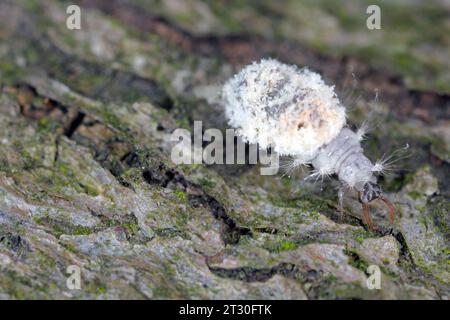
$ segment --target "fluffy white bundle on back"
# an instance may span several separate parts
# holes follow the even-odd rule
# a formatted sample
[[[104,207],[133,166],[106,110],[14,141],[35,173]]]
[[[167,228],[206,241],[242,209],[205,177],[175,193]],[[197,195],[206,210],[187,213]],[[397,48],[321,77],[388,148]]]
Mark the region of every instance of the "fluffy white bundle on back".
[[[249,143],[258,143],[261,148],[272,147],[274,151],[282,155],[291,155],[302,159],[306,162],[315,157],[319,148],[333,140],[345,124],[345,109],[340,103],[334,91],[334,87],[326,85],[320,75],[305,68],[301,69],[293,65],[287,65],[273,59],[264,59],[246,67],[227,82],[223,87],[222,96],[225,106],[225,111],[230,125],[238,129],[238,133]]]

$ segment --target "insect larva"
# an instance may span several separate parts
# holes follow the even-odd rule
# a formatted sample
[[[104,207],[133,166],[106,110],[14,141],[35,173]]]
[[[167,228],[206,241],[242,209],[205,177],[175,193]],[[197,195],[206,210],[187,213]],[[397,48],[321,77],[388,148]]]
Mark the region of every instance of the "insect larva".
[[[245,141],[258,144],[262,148],[270,147],[279,154],[293,157],[293,167],[305,164],[311,165],[314,169],[310,177],[321,177],[335,175],[341,184],[338,194],[341,212],[343,204],[344,188],[351,188],[359,191],[359,199],[363,208],[363,220],[370,228],[374,228],[369,212],[369,203],[378,198],[388,206],[391,223],[394,218],[394,206],[384,197],[375,175],[386,169],[386,163],[380,162],[372,163],[364,154],[360,143],[366,132],[366,126],[362,126],[358,131],[354,132],[345,126],[346,122],[345,108],[341,104],[334,91],[334,87],[326,85],[320,75],[307,69],[285,64],[273,59],[264,59],[246,67],[224,84],[222,92],[226,115],[230,125],[236,128]]]

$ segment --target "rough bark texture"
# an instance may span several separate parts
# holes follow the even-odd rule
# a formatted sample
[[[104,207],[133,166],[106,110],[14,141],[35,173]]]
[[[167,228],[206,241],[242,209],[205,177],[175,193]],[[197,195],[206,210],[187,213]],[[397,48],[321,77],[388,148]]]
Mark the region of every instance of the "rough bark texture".
[[[370,31],[365,27],[366,5],[363,1],[313,1],[309,2],[287,1],[281,6],[271,1],[112,1],[81,1],[82,30],[67,30],[65,1],[0,1],[0,298],[77,298],[172,298],[228,298],[273,299],[371,298],[440,299],[449,298],[449,139],[449,8],[445,1],[386,3],[382,9],[382,31]],[[361,208],[355,197],[348,195],[344,217],[337,212],[337,194],[331,183],[302,183],[301,173],[292,177],[260,176],[258,166],[176,166],[170,161],[169,135],[177,126],[190,129],[194,120],[202,120],[205,127],[227,127],[216,94],[221,84],[246,63],[267,56],[314,69],[336,84],[340,97],[350,109],[350,123],[358,124],[371,113],[378,125],[363,144],[371,160],[408,142],[413,155],[398,163],[400,170],[382,180],[382,185],[398,209],[396,224],[391,225],[382,204],[371,209],[379,231],[368,231],[361,222]],[[367,290],[367,265],[378,264],[382,271],[382,290]],[[68,265],[81,266],[82,282],[80,290],[69,290],[66,285]],[[379,101],[374,103],[375,91],[379,92]]]

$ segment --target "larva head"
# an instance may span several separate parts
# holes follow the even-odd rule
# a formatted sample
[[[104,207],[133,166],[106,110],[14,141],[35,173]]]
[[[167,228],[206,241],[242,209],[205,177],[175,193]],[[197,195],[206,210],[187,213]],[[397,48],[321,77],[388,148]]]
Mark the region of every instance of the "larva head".
[[[376,229],[373,224],[370,218],[369,213],[369,202],[379,199],[387,206],[389,212],[389,216],[391,223],[394,223],[395,209],[394,205],[383,195],[381,188],[377,183],[371,182],[370,181],[365,183],[362,189],[359,194],[359,199],[362,204],[364,216],[367,221],[366,221],[371,229]]]
[[[273,147],[274,151],[282,155],[301,156],[304,161],[310,160],[316,155],[319,148],[333,140],[345,124],[345,109],[340,103],[334,92],[334,88],[325,84],[319,74],[291,65],[284,64],[272,59],[264,59],[248,66],[228,81],[223,87],[222,94],[225,106],[225,111],[231,125],[236,128],[246,141],[253,143],[258,143],[261,148]]]
[[[360,194],[360,201],[363,203],[368,203],[381,197],[382,197],[382,192],[381,188],[378,184],[368,181],[370,182],[365,183]]]
[[[374,228],[371,221],[368,217],[369,217],[369,207],[368,203],[374,200],[379,199],[387,206],[391,223],[394,223],[395,208],[393,204],[384,196],[380,187],[376,182],[376,177],[372,176],[371,180],[364,182],[362,186],[359,190],[359,199],[362,204],[364,215],[366,218],[370,228]],[[386,156],[376,162],[371,169],[372,172],[377,173],[389,173],[389,171],[395,168],[394,164],[400,160],[410,156],[409,143],[403,147],[394,151],[390,155]]]

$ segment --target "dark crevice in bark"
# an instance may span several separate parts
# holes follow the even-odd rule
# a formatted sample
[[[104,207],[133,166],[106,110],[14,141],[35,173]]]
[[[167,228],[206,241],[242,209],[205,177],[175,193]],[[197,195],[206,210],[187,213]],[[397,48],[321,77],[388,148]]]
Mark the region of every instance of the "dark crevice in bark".
[[[232,269],[216,267],[209,267],[210,271],[219,277],[226,278],[248,282],[257,282],[266,281],[270,279],[274,276],[278,274],[290,278],[297,278],[299,270],[294,264],[288,263],[281,263],[271,268],[263,268],[259,269],[255,268],[247,267],[236,268]]]
[[[21,236],[17,234],[8,233],[2,234],[0,234],[0,245],[2,245],[11,250],[15,252],[17,252],[22,248],[27,248],[27,245]]]
[[[256,232],[270,234],[278,234],[281,232],[278,229],[270,227],[259,227],[261,228],[256,228],[254,229]]]
[[[203,195],[189,195],[189,200],[194,207],[200,205],[205,205],[209,208],[216,219],[220,220],[224,223],[225,227],[224,232],[224,240],[226,244],[237,244],[241,236],[249,235],[250,236],[252,235],[251,230],[248,228],[238,226],[234,220],[229,216],[227,214],[222,204],[221,204],[213,197],[204,193]]]
[[[71,138],[74,133],[78,128],[81,124],[85,116],[86,115],[82,112],[78,112],[74,119],[71,122],[66,128],[64,131],[64,135],[68,137],[69,138]]]
[[[323,271],[314,269],[303,269],[295,264],[283,262],[271,268],[255,268],[251,267],[227,268],[208,266],[212,273],[220,277],[234,280],[238,280],[250,283],[253,282],[264,282],[269,280],[276,275],[280,275],[298,281],[304,288],[304,293],[307,295],[308,299],[317,299],[327,293],[333,285],[336,285],[336,281],[333,276],[328,276],[324,275]],[[306,288],[305,284],[309,284]]]
[[[416,268],[418,266],[416,266],[409,250],[405,239],[403,235],[400,231],[394,231],[396,232],[392,232],[392,236],[397,240],[400,245],[400,249],[399,262],[402,263],[406,263]]]
[[[252,234],[249,228],[238,226],[236,222],[227,214],[223,205],[214,197],[205,193],[200,186],[185,179],[185,177],[175,170],[166,167],[166,166],[162,164],[155,168],[147,168],[142,174],[145,181],[152,185],[158,185],[165,188],[180,189],[184,191],[188,194],[188,200],[193,207],[205,207],[209,209],[214,217],[223,223],[224,227],[222,235],[223,239],[226,244],[237,244],[241,236]]]

